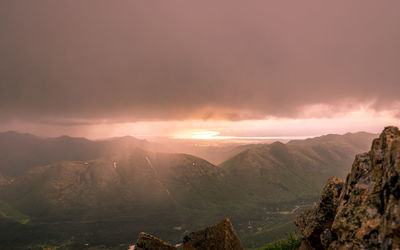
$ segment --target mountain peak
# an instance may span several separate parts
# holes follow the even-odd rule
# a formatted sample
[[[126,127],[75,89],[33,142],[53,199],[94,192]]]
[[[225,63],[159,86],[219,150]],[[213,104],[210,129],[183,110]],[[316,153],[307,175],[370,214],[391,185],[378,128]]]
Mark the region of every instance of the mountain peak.
[[[390,149],[392,141],[397,139],[400,138],[400,132],[398,128],[393,126],[388,126],[387,128],[386,126],[380,135],[380,136],[377,140],[380,144],[383,150],[385,148]]]
[[[281,142],[277,141],[272,143],[269,145],[270,150],[275,151],[287,151],[287,148],[285,144]]]
[[[279,141],[276,141],[272,143],[271,142],[270,146],[283,146],[286,144]]]
[[[372,160],[374,163],[375,167],[380,166],[380,165],[386,157],[387,159],[387,154],[391,152],[392,150],[393,142],[396,141],[400,140],[400,132],[398,128],[393,126],[389,126],[384,128],[384,129],[378,138],[373,141],[371,149],[371,154]]]
[[[399,129],[395,126],[389,126],[385,127],[381,135],[387,135],[400,136],[400,132]]]

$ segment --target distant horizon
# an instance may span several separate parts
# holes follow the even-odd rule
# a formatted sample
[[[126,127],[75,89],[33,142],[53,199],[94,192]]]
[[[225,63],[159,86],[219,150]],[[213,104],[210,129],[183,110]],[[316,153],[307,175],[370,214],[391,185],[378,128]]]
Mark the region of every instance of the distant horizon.
[[[169,141],[171,140],[179,142],[195,142],[195,141],[207,143],[207,142],[220,143],[236,143],[247,144],[259,142],[260,144],[268,142],[280,141],[285,143],[294,140],[303,140],[315,138],[324,136],[333,135],[338,135],[342,136],[348,134],[366,133],[379,135],[380,131],[375,133],[376,132],[362,131],[364,130],[341,133],[328,133],[316,135],[300,136],[253,136],[255,137],[247,136],[221,136],[214,134],[209,137],[196,137],[198,136],[190,137],[179,137],[172,135],[166,135],[162,136],[158,135],[140,135],[128,134],[108,137],[98,138],[93,138],[87,137],[83,135],[77,136],[65,134],[53,135],[50,136],[40,135],[26,131],[14,130],[7,130],[1,131],[0,129],[0,134],[5,133],[15,133],[23,135],[29,135],[46,139],[65,137],[76,138],[81,138],[93,141],[98,141],[121,138],[126,137],[130,137],[141,140],[146,140],[150,142],[156,142]],[[208,132],[214,132],[213,130]]]

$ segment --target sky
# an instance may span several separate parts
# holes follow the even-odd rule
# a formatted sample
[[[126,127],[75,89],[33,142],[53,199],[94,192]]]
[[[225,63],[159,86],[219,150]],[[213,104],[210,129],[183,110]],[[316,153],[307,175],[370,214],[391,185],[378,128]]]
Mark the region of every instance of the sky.
[[[45,136],[67,135],[100,138],[125,135],[144,136],[167,136],[183,138],[282,137],[304,137],[332,133],[341,133],[361,131],[378,132],[386,125],[399,125],[400,117],[400,1],[347,0],[329,1],[306,0],[302,1],[116,1],[25,1],[3,0],[0,4],[0,131],[15,130]]]

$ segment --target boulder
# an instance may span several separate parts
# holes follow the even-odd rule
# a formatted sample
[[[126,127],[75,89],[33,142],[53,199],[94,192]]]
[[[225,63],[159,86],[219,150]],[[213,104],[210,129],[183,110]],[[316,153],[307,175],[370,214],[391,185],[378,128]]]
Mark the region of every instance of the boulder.
[[[178,249],[174,246],[155,237],[149,234],[143,232],[141,233],[140,233],[134,249],[137,250],[175,250]]]
[[[185,236],[183,242],[183,246],[184,250],[226,250],[242,250],[244,249],[229,219],[226,218],[217,224],[206,228],[197,232],[190,233],[189,235]]]

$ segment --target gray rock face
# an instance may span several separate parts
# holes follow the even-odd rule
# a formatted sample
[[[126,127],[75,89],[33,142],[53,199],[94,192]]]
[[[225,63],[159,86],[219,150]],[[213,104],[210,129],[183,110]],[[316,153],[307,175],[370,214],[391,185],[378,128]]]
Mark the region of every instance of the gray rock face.
[[[346,181],[341,191],[336,211],[331,228],[326,228],[320,235],[320,245],[311,245],[317,248],[323,246],[324,248],[335,249],[400,249],[400,136],[400,132],[398,128],[394,127],[386,127],[380,136],[373,141],[371,151],[363,154],[357,155],[352,167],[351,173],[347,177]],[[305,221],[306,213],[311,213],[307,211],[296,220],[296,221],[305,238],[309,237],[309,230],[305,230],[321,220],[316,219]],[[326,220],[331,220],[332,216],[325,216]],[[299,221],[305,222],[302,224],[297,222]],[[314,234],[314,238],[318,235]],[[311,244],[315,241],[310,241]]]
[[[242,250],[244,249],[229,219],[226,218],[217,224],[204,229],[197,232],[192,233],[185,237],[183,243],[183,248],[186,250]]]
[[[134,249],[139,250],[173,250],[177,249],[176,247],[153,236],[149,234],[145,233],[141,232],[143,233],[140,233]]]

